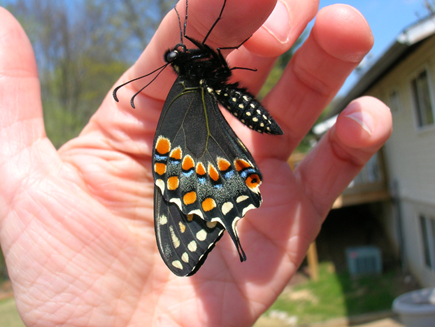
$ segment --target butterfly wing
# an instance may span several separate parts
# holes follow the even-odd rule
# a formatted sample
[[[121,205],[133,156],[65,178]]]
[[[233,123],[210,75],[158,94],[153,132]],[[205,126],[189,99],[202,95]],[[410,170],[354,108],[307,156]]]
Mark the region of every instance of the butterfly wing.
[[[215,229],[225,227],[236,246],[242,262],[246,259],[237,234],[236,223],[251,209],[258,208],[262,200],[259,188],[262,176],[251,154],[232,130],[219,110],[216,99],[203,87],[178,76],[167,98],[157,127],[153,149],[153,173],[156,187],[155,204],[155,223],[157,227],[162,216],[166,216],[169,225],[164,228],[156,228],[156,235],[159,248],[165,262],[172,271],[174,270],[172,259],[178,257],[182,258],[183,253],[175,249],[176,239],[185,247],[194,240],[206,244],[205,248],[210,248],[219,238],[222,232]],[[190,219],[192,227],[188,233],[172,234],[178,227],[179,223]],[[209,251],[201,250],[192,260],[193,264],[189,268],[198,266],[193,261],[202,259]],[[183,265],[183,261],[178,260],[176,270],[184,271],[189,269]],[[202,241],[203,235],[212,233],[211,237]],[[182,264],[180,270],[178,262]],[[171,238],[175,234],[177,238]]]
[[[178,276],[189,276],[194,274],[201,266],[205,260],[208,254],[213,248],[216,243],[222,236],[225,229],[219,224],[209,227],[206,222],[195,215],[187,216],[180,211],[176,204],[165,201],[160,191],[156,186],[154,192],[155,220],[155,229],[158,248],[163,259],[166,264],[173,273]]]

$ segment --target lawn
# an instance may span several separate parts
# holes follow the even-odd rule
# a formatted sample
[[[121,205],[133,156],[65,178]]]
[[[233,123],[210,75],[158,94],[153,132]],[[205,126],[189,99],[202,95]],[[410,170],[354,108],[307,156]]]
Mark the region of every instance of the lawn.
[[[10,298],[0,301],[0,327],[25,327],[25,326],[20,317],[17,311],[15,304],[15,300],[13,298]]]
[[[319,281],[313,281],[307,278],[295,285],[289,284],[269,310],[265,313],[265,317],[277,317],[290,323],[307,324],[336,318],[352,316],[379,311],[390,310],[394,298],[403,293],[410,291],[416,287],[415,283],[406,283],[404,277],[399,270],[392,270],[379,275],[352,278],[347,272],[337,273],[332,263],[324,262],[319,265]]]

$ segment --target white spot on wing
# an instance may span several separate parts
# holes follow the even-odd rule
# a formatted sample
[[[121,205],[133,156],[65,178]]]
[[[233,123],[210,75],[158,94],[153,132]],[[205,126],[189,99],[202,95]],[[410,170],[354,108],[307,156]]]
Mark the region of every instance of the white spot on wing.
[[[179,210],[182,211],[182,207],[181,200],[178,198],[172,198],[168,201],[174,203],[179,207],[177,208],[181,209]]]
[[[189,251],[194,252],[197,250],[197,245],[196,240],[195,242],[194,240],[190,242],[187,247],[188,247]]]
[[[189,255],[185,252],[184,252],[181,257],[182,261],[186,262],[187,264],[189,260]]]
[[[222,212],[225,216],[233,207],[234,206],[232,202],[227,202],[222,205]]]
[[[172,265],[176,268],[182,270],[183,268],[182,263],[178,260],[176,260],[172,262]]]
[[[165,184],[163,180],[161,179],[159,179],[155,181],[156,186],[160,189],[160,190],[163,195],[165,188]]]
[[[252,204],[249,205],[243,209],[242,213],[242,217],[245,216],[246,212],[252,209],[256,209],[256,207]]]
[[[238,203],[242,202],[249,198],[250,197],[246,195],[242,195],[240,196],[236,199],[237,204]]]
[[[174,231],[174,230],[173,226],[169,226],[170,236],[171,234],[171,239],[175,248],[178,248],[180,245],[180,241],[178,237],[176,235]]]
[[[201,241],[205,241],[205,240],[207,236],[207,232],[203,229],[199,231],[196,234],[196,238]]]
[[[202,219],[204,219],[203,216],[202,212],[198,209],[194,209],[196,210],[193,210],[189,212],[188,211],[188,215],[196,215],[200,217]]]
[[[242,218],[236,217],[235,218],[232,223],[232,227],[233,233],[234,233],[237,238],[238,236],[237,226],[237,222]]]
[[[164,225],[167,224],[168,220],[166,216],[165,215],[161,215],[159,218],[159,223],[160,225]]]

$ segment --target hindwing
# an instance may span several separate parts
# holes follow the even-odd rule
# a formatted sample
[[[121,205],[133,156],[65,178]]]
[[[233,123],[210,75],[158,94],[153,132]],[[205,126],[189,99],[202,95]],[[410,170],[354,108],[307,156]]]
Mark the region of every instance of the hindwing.
[[[155,219],[155,230],[158,247],[162,258],[171,271],[178,276],[189,276],[194,274],[201,266],[205,260],[208,254],[213,248],[215,244],[222,236],[225,229],[220,224],[212,223],[207,223],[196,215],[191,215],[187,216],[180,211],[176,204],[165,201],[162,195],[155,185],[154,195]]]
[[[163,213],[173,225],[172,230],[176,229],[177,221],[185,220],[193,215],[194,219],[189,221],[192,232],[179,234],[178,238],[185,246],[196,238],[194,231],[202,229],[212,233],[208,247],[212,246],[218,239],[215,224],[220,225],[228,231],[239,253],[241,261],[247,259],[241,247],[237,233],[236,224],[250,209],[258,208],[262,200],[259,188],[262,178],[261,174],[252,156],[225,120],[217,104],[216,98],[202,86],[178,77],[171,89],[164,106],[156,132],[153,149],[153,173],[156,187],[159,194],[155,196],[155,222],[157,226]],[[181,254],[174,249],[170,250],[166,243],[173,243],[170,230],[155,227],[159,248],[168,267],[178,275],[171,260]],[[180,273],[184,274],[186,266],[182,265]],[[204,224],[210,228],[210,230],[204,229]]]

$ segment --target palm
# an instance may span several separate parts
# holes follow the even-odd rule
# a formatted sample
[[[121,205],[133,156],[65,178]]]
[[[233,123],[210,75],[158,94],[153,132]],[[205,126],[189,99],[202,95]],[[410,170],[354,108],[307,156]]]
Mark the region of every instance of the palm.
[[[35,66],[26,40],[11,37],[7,48],[0,50],[0,64],[7,77],[20,69],[25,75],[12,82],[0,82],[0,93],[15,95],[14,82],[31,90],[23,100],[12,96],[10,101],[1,100],[2,112],[6,112],[0,126],[0,170],[5,179],[1,185],[1,240],[19,309],[24,321],[30,325],[124,326],[129,325],[152,326],[239,326],[250,325],[274,300],[299,265],[310,242],[314,239],[333,200],[389,135],[391,128],[390,117],[385,107],[374,99],[362,99],[359,103],[379,121],[378,129],[369,136],[362,133],[362,127],[351,120],[341,122],[342,133],[351,128],[361,133],[346,141],[334,129],[293,175],[285,160],[357,62],[336,59],[327,50],[350,57],[368,50],[372,41],[363,19],[348,7],[336,6],[352,17],[350,25],[355,34],[338,29],[334,35],[344,43],[352,37],[347,49],[327,49],[311,58],[312,70],[304,77],[316,75],[323,84],[323,89],[314,80],[311,87],[299,82],[304,78],[297,70],[305,66],[303,52],[312,53],[314,44],[319,47],[313,37],[294,59],[281,82],[263,102],[279,121],[284,121],[284,137],[254,135],[246,128],[230,119],[237,133],[250,149],[265,178],[261,190],[265,200],[261,209],[250,211],[238,226],[248,261],[241,264],[230,240],[224,236],[195,277],[177,278],[164,265],[156,248],[153,223],[153,183],[150,169],[152,140],[165,95],[174,78],[169,69],[137,98],[137,110],[130,109],[128,99],[135,91],[127,86],[118,105],[108,96],[81,135],[56,152],[44,135]],[[128,73],[129,77],[136,77],[159,66],[160,54],[177,42],[177,32],[165,34],[165,30],[176,28],[174,14],[165,20],[149,50]],[[261,53],[277,55],[288,47],[315,13],[315,2],[302,4],[288,0],[289,9],[301,12],[286,44],[270,41],[266,48],[261,48],[262,40],[255,33],[245,46]],[[232,66],[246,66],[245,62],[259,69],[257,73],[238,71],[238,78],[252,90],[258,89],[274,59],[253,55],[243,49],[232,54]],[[265,18],[240,22],[240,40],[251,34]],[[5,27],[2,33],[19,30],[15,21],[3,10],[0,14]],[[235,26],[220,24],[216,27],[217,35],[231,35]],[[328,62],[336,64],[336,75],[319,67]],[[275,1],[260,1],[257,6],[270,11]],[[335,10],[330,8],[316,25],[322,26]],[[200,7],[192,1],[189,14],[193,17]],[[324,41],[331,37],[318,29],[317,37]],[[238,3],[229,2],[232,12],[236,11]],[[176,35],[173,41],[164,35]],[[228,45],[215,39],[217,45]],[[290,92],[286,83],[293,83]]]

